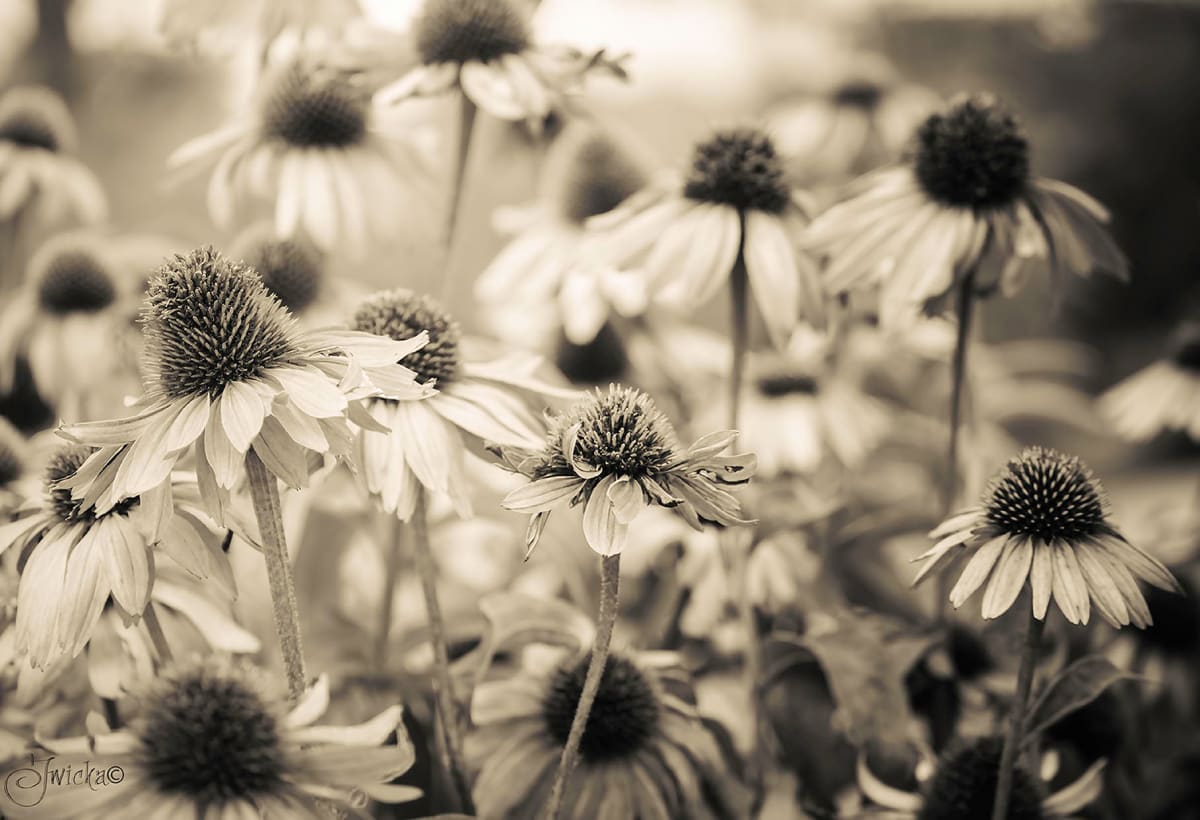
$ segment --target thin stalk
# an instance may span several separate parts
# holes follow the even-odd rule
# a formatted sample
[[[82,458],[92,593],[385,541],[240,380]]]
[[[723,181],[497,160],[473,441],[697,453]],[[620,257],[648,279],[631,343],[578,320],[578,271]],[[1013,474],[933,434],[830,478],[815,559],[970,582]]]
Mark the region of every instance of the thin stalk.
[[[437,704],[435,719],[438,723],[438,730],[445,742],[438,744],[442,764],[450,775],[460,800],[461,807],[466,814],[475,814],[463,759],[463,744],[459,716],[451,674],[445,624],[438,599],[436,569],[430,545],[427,522],[426,495],[423,487],[418,486],[415,507],[411,522],[415,565],[422,584],[430,630],[430,637],[434,653],[434,685]]]
[[[728,428],[736,430],[738,426],[745,367],[747,355],[749,316],[748,296],[749,282],[743,253],[740,246],[730,276],[731,324],[730,332],[731,344],[731,358],[729,376],[729,419]]]
[[[169,663],[173,659],[173,654],[170,648],[157,615],[155,605],[152,601],[147,604],[143,612],[142,619],[149,633],[153,646],[161,664]]]
[[[956,309],[958,322],[955,347],[952,360],[952,381],[949,414],[949,435],[946,472],[942,502],[943,517],[952,514],[960,490],[959,471],[960,430],[962,420],[962,409],[965,390],[967,353],[970,342],[974,303],[974,273],[969,273],[959,282]],[[939,621],[945,621],[951,578],[946,572],[938,577],[937,615]]]
[[[1030,607],[1025,643],[1018,673],[1016,698],[1012,707],[1008,731],[1002,753],[991,820],[1007,820],[1009,802],[1015,764],[1022,739],[1024,724],[1040,642],[1044,628],[1044,621],[1034,617],[1032,607]]]
[[[460,92],[461,102],[459,121],[459,134],[456,161],[451,182],[451,192],[446,223],[445,244],[445,263],[443,272],[442,293],[442,302],[447,302],[452,294],[452,268],[455,234],[465,183],[470,148],[477,111],[476,105],[465,92]]]
[[[393,516],[387,516],[386,525],[382,530],[385,541],[384,584],[381,598],[374,656],[377,671],[382,672],[386,669],[394,607],[394,600],[404,533],[404,525]]]
[[[561,813],[567,783],[578,761],[580,745],[602,680],[609,653],[609,649],[617,614],[619,598],[619,565],[620,553],[610,556],[604,556],[601,563],[600,596],[597,627],[584,683],[552,787],[551,795],[544,817],[548,820],[557,820]]]
[[[307,675],[303,656],[298,606],[284,531],[277,481],[254,451],[249,450],[245,461],[251,497],[262,541],[262,550],[267,570],[274,619],[287,678],[290,698],[294,704],[304,694],[307,684]]]

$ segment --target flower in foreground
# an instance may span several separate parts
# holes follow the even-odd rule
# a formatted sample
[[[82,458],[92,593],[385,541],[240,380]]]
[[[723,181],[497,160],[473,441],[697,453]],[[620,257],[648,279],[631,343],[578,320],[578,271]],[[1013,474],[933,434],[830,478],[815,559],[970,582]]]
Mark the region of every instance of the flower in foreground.
[[[945,756],[939,763],[923,794],[907,792],[885,784],[871,772],[864,759],[860,758],[857,773],[858,784],[864,795],[880,807],[891,810],[886,816],[891,820],[957,820],[989,817],[992,810],[1002,746],[1001,738],[984,736]],[[1014,769],[1007,817],[1013,820],[1052,820],[1071,817],[1098,798],[1103,790],[1103,773],[1107,761],[1101,760],[1090,767],[1075,781],[1052,794],[1044,796],[1044,787],[1037,777],[1020,767]]]
[[[580,761],[567,788],[563,809],[564,817],[663,818],[672,817],[711,818],[743,816],[742,794],[729,774],[730,764],[698,711],[690,679],[671,653],[618,652],[609,657],[582,739]],[[471,715],[475,729],[467,738],[468,763],[478,772],[473,793],[482,817],[535,818],[543,808],[579,701],[589,657],[547,647],[545,653],[524,652],[522,666],[512,676],[480,683],[472,696]]]
[[[68,216],[82,224],[93,224],[103,220],[107,212],[106,198],[94,174],[73,155],[76,141],[75,125],[63,101],[52,89],[33,86],[17,86],[0,95],[0,225],[12,226],[27,219],[45,223],[57,222]]]
[[[626,317],[640,315],[646,308],[646,289],[641,273],[593,263],[588,252],[584,223],[590,218],[610,211],[643,186],[645,179],[642,170],[612,137],[591,125],[571,127],[554,143],[547,158],[546,183],[539,203],[520,210],[511,209],[496,216],[517,231],[515,236],[476,280],[475,293],[481,300],[494,304],[521,304],[539,308],[550,302],[556,303],[566,340],[577,347],[595,340],[612,312]]]
[[[1098,269],[1126,279],[1128,264],[1105,227],[1109,212],[1089,195],[1065,183],[1031,175],[1028,143],[1015,118],[988,95],[959,97],[918,128],[910,160],[870,173],[852,184],[847,198],[813,220],[803,239],[806,247],[828,258],[824,284],[832,294],[879,287],[881,316],[886,325],[906,320],[921,311],[938,312],[957,284],[971,276],[973,292],[986,296],[998,289],[1006,296],[1017,292],[1032,269],[1045,268],[1057,287],[1068,273],[1086,277]]]
[[[1166,357],[1129,377],[1110,389],[1099,399],[1099,409],[1123,437],[1136,441],[1145,441],[1162,432],[1181,431],[1194,441],[1200,441],[1200,321],[1184,324],[1176,333]]]
[[[144,495],[134,495],[101,512],[86,507],[59,483],[76,473],[94,451],[89,447],[70,444],[61,447],[48,462],[42,497],[29,498],[17,511],[15,520],[0,527],[0,551],[15,549],[21,564],[15,639],[17,653],[27,653],[31,666],[41,669],[62,656],[75,657],[88,642],[110,597],[126,622],[139,619],[149,602],[156,576],[156,564],[167,559],[196,578],[212,580],[233,591],[232,571],[200,509],[194,483],[170,478]]]
[[[253,200],[273,203],[276,234],[290,238],[302,232],[324,251],[340,245],[359,255],[366,247],[370,236],[383,241],[395,236],[397,223],[421,217],[409,204],[406,192],[425,177],[412,147],[378,121],[366,91],[354,84],[344,72],[299,59],[276,66],[262,78],[254,114],[182,145],[169,159],[170,166],[181,169],[207,167],[210,157],[219,154],[209,182],[207,200],[210,213],[217,225],[228,228]]]
[[[501,504],[507,509],[531,514],[526,541],[528,552],[535,547],[552,508],[583,504],[583,532],[589,546],[604,557],[620,553],[626,542],[630,525],[651,504],[671,508],[698,530],[706,523],[723,526],[754,523],[741,518],[740,501],[725,487],[745,483],[753,476],[757,462],[753,454],[719,456],[736,440],[737,431],[722,431],[706,434],[685,450],[679,446],[673,427],[647,395],[633,388],[611,385],[607,391],[597,391],[553,419],[543,449],[501,448],[500,453],[510,468],[530,478],[530,483],[509,493]]]
[[[352,331],[301,331],[279,301],[268,293],[257,275],[245,266],[228,261],[208,247],[168,261],[151,282],[143,311],[147,391],[132,417],[67,426],[63,435],[99,447],[74,477],[59,484],[100,515],[132,498],[163,485],[179,460],[191,449],[205,507],[221,522],[230,491],[244,474],[245,457],[252,450],[273,475],[292,488],[306,487],[313,464],[309,456],[346,455],[354,441],[347,419],[365,427],[378,427],[361,406],[361,399],[380,394],[395,398],[413,398],[429,391],[415,382],[413,372],[395,363],[425,345],[427,337],[420,333],[404,343]],[[370,380],[362,371],[371,367]]]
[[[785,182],[783,164],[767,134],[751,128],[718,132],[695,147],[691,170],[685,179],[666,173],[610,212],[590,219],[587,225],[598,232],[593,251],[600,259],[620,267],[640,267],[646,272],[651,290],[664,302],[678,307],[693,308],[709,300],[741,268],[775,345],[783,347],[802,316],[817,325],[824,324],[824,296],[817,267],[795,244],[807,218],[796,192]]]
[[[406,342],[420,335],[428,338],[428,344],[406,356],[403,363],[427,391],[404,398],[378,397],[368,401],[367,409],[378,425],[358,431],[353,453],[359,475],[369,492],[378,498],[384,510],[406,521],[413,515],[418,486],[450,498],[463,518],[471,514],[464,463],[469,453],[463,435],[475,443],[515,447],[536,447],[545,436],[544,426],[530,410],[522,396],[576,398],[578,392],[556,387],[534,376],[541,359],[522,354],[481,362],[468,355],[458,323],[433,299],[401,288],[374,294],[359,306],[352,321],[356,330]],[[369,379],[373,368],[365,367]]]
[[[93,736],[45,742],[62,765],[100,759],[123,770],[123,780],[112,780],[102,787],[66,787],[47,792],[40,809],[65,820],[97,820],[114,817],[300,820],[326,820],[334,809],[364,817],[368,798],[390,803],[408,801],[420,794],[415,788],[388,784],[411,767],[415,752],[401,723],[402,707],[394,705],[367,722],[354,726],[311,725],[325,712],[330,698],[324,677],[288,712],[259,672],[224,661],[209,659],[177,665],[151,684],[139,699],[140,710],[127,729]]]
[[[914,585],[954,560],[971,555],[948,598],[956,609],[983,587],[982,617],[996,618],[1011,608],[1029,580],[1034,618],[1044,621],[1051,598],[1070,623],[1088,623],[1092,605],[1114,628],[1131,624],[1143,629],[1153,622],[1137,578],[1166,591],[1181,592],[1178,582],[1161,562],[1127,541],[1107,520],[1108,501],[1103,489],[1080,459],[1035,446],[1013,459],[993,479],[978,507],[954,514],[929,534],[938,542],[917,560],[924,561]]]
[[[540,129],[547,115],[580,89],[588,73],[601,70],[624,80],[626,75],[620,59],[610,59],[602,49],[591,54],[569,46],[545,46],[534,43],[526,14],[514,0],[427,0],[414,23],[413,36],[421,64],[379,92],[379,99],[389,104],[413,97],[439,95],[457,87],[475,104],[493,116],[508,120],[526,120],[533,129]]]

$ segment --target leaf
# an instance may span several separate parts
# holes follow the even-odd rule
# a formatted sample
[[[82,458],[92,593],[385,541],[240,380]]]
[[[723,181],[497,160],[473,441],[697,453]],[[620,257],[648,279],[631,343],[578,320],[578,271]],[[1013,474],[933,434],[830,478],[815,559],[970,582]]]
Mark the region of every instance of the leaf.
[[[838,720],[850,742],[860,747],[869,742],[883,749],[902,750],[908,748],[914,718],[909,707],[904,679],[916,662],[943,638],[940,633],[928,630],[918,631],[900,621],[864,611],[843,609],[804,636],[803,641],[817,659],[827,679],[838,708]]]
[[[1064,669],[1044,687],[1030,711],[1023,743],[1028,743],[1041,732],[1069,714],[1089,704],[1115,682],[1137,676],[1115,666],[1105,658],[1097,655],[1082,658]]]

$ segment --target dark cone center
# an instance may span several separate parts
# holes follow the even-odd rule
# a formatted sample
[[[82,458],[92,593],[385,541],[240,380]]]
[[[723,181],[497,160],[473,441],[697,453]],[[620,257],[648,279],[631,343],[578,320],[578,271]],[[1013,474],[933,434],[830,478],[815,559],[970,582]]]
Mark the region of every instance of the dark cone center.
[[[1069,457],[1052,450],[1034,447],[1013,458],[992,482],[985,497],[984,506],[988,521],[1003,532],[1037,538],[1046,542],[1058,537],[1071,542],[1094,535],[1106,529],[1104,496],[1102,489],[1085,465],[1076,457]]]
[[[356,330],[388,337],[400,341],[409,339],[423,331],[428,331],[429,342],[425,347],[405,357],[401,363],[417,373],[420,381],[435,380],[439,386],[454,380],[460,365],[459,349],[461,333],[458,323],[433,298],[404,289],[396,289],[372,295],[359,307],[354,316],[353,325]]]
[[[691,199],[732,206],[740,210],[754,209],[776,214],[784,212],[790,201],[790,192],[785,181],[783,165],[769,137],[760,131],[748,128],[721,132],[696,147],[691,170],[684,187],[684,195]]]
[[[607,661],[594,704],[585,728],[580,747],[581,754],[586,762],[604,762],[631,756],[642,748],[657,728],[660,706],[654,690],[642,671],[628,659],[618,656],[610,656]],[[543,699],[543,715],[548,732],[561,745],[565,745],[585,681],[589,657],[577,663],[559,668],[551,679]]]

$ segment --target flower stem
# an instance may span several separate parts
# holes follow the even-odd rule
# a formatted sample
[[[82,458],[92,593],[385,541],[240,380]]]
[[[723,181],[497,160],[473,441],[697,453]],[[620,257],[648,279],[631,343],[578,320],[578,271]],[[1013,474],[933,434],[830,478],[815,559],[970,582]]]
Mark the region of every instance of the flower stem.
[[[731,357],[729,377],[729,419],[728,428],[736,430],[738,426],[743,382],[747,355],[749,318],[748,311],[748,275],[741,246],[740,246],[730,275],[731,325],[730,331],[731,345]]]
[[[1044,628],[1044,621],[1036,618],[1031,606],[1025,642],[1018,673],[1016,697],[1012,707],[1009,726],[1001,758],[991,820],[1007,820],[1009,801],[1015,763],[1022,739],[1025,718],[1039,646]]]
[[[142,618],[149,634],[156,653],[159,657],[160,664],[167,664],[172,660],[173,655],[165,636],[155,608],[155,604],[151,601],[146,606],[143,612]]]
[[[950,425],[947,458],[947,474],[943,504],[943,512],[947,514],[951,512],[959,490],[959,436],[962,418],[962,408],[966,371],[967,351],[969,345],[974,303],[973,274],[969,274],[962,279],[959,287],[957,305],[958,326],[952,362],[952,387],[950,400],[949,421]]]
[[[382,528],[385,545],[384,584],[381,598],[374,656],[377,670],[382,673],[386,668],[394,606],[394,599],[399,567],[404,528],[402,522],[393,516],[386,516],[386,526]]]
[[[436,570],[430,545],[427,522],[426,495],[423,487],[418,486],[414,511],[411,521],[415,564],[423,589],[430,629],[430,637],[434,654],[434,686],[437,705],[435,719],[438,723],[438,731],[444,742],[439,744],[442,764],[450,775],[458,794],[461,808],[468,814],[474,814],[474,809],[463,759],[463,745],[457,705],[450,668],[445,626],[438,598]]]
[[[442,285],[442,301],[447,302],[452,294],[452,268],[455,233],[464,190],[471,143],[477,111],[476,105],[465,92],[461,92],[461,102],[459,124],[459,133],[456,162],[453,172],[445,235],[445,262]]]
[[[620,553],[602,558],[601,568],[599,609],[596,632],[584,683],[552,787],[550,799],[544,816],[549,820],[557,820],[561,812],[567,783],[577,763],[580,745],[601,683],[608,656],[613,630],[617,616],[619,596],[619,565]]]
[[[284,531],[277,481],[254,451],[249,450],[245,461],[251,497],[262,541],[262,548],[267,570],[274,619],[287,678],[290,698],[294,704],[304,694],[307,682],[301,639],[298,606]]]

